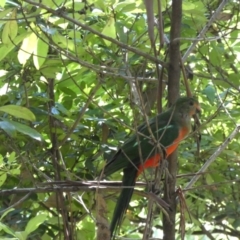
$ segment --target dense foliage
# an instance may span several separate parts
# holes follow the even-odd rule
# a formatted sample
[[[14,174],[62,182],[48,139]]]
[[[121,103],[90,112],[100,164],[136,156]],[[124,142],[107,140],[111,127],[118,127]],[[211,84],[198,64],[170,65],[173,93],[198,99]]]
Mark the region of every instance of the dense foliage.
[[[164,110],[167,106],[168,76],[167,67],[170,29],[172,8],[171,1],[153,1],[153,8],[156,20],[153,26],[147,14],[146,6],[142,0],[96,0],[76,1],[68,0],[16,1],[0,0],[0,21],[1,32],[0,55],[0,126],[1,130],[0,139],[0,197],[0,238],[17,239],[66,239],[67,230],[72,239],[80,239],[93,240],[96,236],[96,205],[94,188],[89,189],[80,182],[94,180],[98,177],[106,158],[148,117],[155,116],[160,109],[159,98]],[[180,145],[178,152],[178,165],[177,186],[181,186],[185,194],[187,209],[180,205],[177,210],[176,238],[180,240],[179,225],[185,211],[186,239],[237,239],[240,235],[240,222],[239,151],[240,147],[239,134],[234,133],[233,140],[228,142],[225,149],[219,147],[236,128],[240,118],[239,75],[240,62],[240,33],[239,16],[240,6],[238,1],[183,0],[181,42],[182,64],[192,92],[198,97],[202,107],[201,124],[201,142],[198,136],[192,135]],[[154,216],[151,222],[151,237],[162,239],[162,211],[155,204],[149,206],[147,198],[137,192],[134,196],[118,236],[142,239],[149,207],[153,208]],[[108,188],[103,191],[107,205],[105,207],[109,220],[113,211],[118,191]],[[217,150],[219,155],[200,176],[194,185],[185,190],[186,185]],[[145,182],[155,179],[152,170],[138,179]],[[183,73],[180,80],[180,95],[186,95]],[[110,180],[121,180],[121,172],[113,175]],[[154,26],[152,38],[147,29]],[[73,189],[83,186],[82,190]]]

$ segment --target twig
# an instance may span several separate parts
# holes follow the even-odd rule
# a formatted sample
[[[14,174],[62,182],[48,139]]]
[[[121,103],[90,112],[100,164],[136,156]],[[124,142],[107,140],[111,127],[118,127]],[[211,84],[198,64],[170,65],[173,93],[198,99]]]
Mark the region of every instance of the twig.
[[[200,177],[202,172],[203,174],[211,164],[212,163],[213,163],[222,151],[226,148],[229,143],[235,136],[239,131],[240,129],[240,125],[237,125],[233,131],[229,136],[218,148],[207,161],[202,167],[191,180],[186,186],[185,189],[191,188]]]
[[[25,201],[31,194],[32,193],[29,193],[26,195],[18,201],[13,204],[9,207],[1,211],[0,210],[0,215],[2,215],[7,211],[10,209],[15,207]]]
[[[196,46],[198,42],[202,39],[207,31],[211,26],[213,22],[214,22],[221,11],[228,1],[229,0],[223,0],[222,2],[216,10],[208,22],[199,34],[196,39],[187,50],[182,59],[183,61],[184,62],[185,62],[187,58]]]
[[[96,92],[99,88],[101,84],[100,83],[99,81],[94,88],[92,90],[87,101],[84,106],[81,110],[77,118],[71,128],[66,134],[64,138],[58,146],[60,147],[60,146],[64,145],[64,144],[69,137],[75,129],[78,124],[82,118],[84,114],[92,100],[92,99]]]
[[[57,16],[61,17],[66,20],[71,22],[85,30],[89,31],[94,34],[100,37],[101,38],[106,40],[124,49],[126,49],[132,52],[149,60],[156,63],[161,64],[161,65],[166,67],[168,64],[153,56],[139,50],[135,48],[121,42],[113,38],[107,36],[99,32],[85,24],[81,23],[81,22],[74,19],[63,13],[65,12],[59,10],[61,10],[62,9],[55,10],[41,3],[29,0],[25,0],[25,2],[26,2],[33,5],[33,6],[37,6],[48,11],[49,12]]]

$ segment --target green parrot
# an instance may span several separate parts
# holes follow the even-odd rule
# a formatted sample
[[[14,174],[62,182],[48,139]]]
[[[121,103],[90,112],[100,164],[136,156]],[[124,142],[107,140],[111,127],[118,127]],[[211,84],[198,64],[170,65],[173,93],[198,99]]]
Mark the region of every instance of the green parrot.
[[[108,159],[105,167],[103,171],[105,176],[108,176],[117,171],[123,170],[123,174],[122,185],[125,187],[134,187],[137,178],[146,168],[158,166],[162,158],[167,158],[178,146],[181,141],[187,137],[191,130],[191,118],[195,113],[200,111],[200,106],[197,100],[192,97],[180,97],[168,110],[149,120],[148,124],[144,123],[137,128],[137,133],[130,136],[112,158]],[[116,228],[119,226],[127,209],[133,193],[134,188],[123,188],[117,201],[110,226],[111,238],[115,235]],[[160,151],[158,146],[160,146]]]

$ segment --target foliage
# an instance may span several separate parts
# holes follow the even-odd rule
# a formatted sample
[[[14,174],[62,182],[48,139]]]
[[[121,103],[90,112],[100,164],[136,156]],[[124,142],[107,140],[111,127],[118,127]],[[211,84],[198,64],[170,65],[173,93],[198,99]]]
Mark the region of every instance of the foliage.
[[[0,141],[0,185],[2,190],[12,190],[10,195],[0,191],[1,199],[0,237],[12,239],[64,239],[67,229],[71,229],[71,239],[91,239],[95,237],[96,218],[94,191],[65,191],[61,194],[50,189],[61,181],[66,186],[74,185],[78,181],[90,181],[96,179],[104,165],[104,161],[146,118],[157,114],[157,103],[161,95],[164,108],[166,107],[167,81],[168,43],[171,20],[171,1],[161,1],[161,7],[165,45],[160,42],[158,27],[154,28],[156,55],[149,37],[146,7],[142,0],[133,1],[103,0],[73,1],[69,0],[15,1],[2,0],[0,4],[1,32],[0,55],[0,126],[1,130]],[[194,134],[181,144],[178,152],[179,162],[177,185],[182,187],[186,191],[185,198],[191,220],[186,211],[186,239],[226,239],[236,239],[240,236],[239,173],[239,134],[233,139],[191,189],[184,188],[194,175],[235,128],[240,118],[239,73],[240,64],[239,31],[239,4],[237,0],[229,1],[220,12],[215,11],[222,2],[202,0],[187,0],[183,2],[181,50],[185,64],[185,71],[190,83],[191,91],[198,96],[202,109],[200,151]],[[148,199],[136,193],[118,235],[126,237],[142,239],[148,209]],[[154,217],[151,228],[152,237],[160,239],[162,235],[162,215],[160,209],[154,205]],[[109,220],[114,208],[116,196],[110,188],[103,192],[106,197]],[[212,16],[216,17],[206,33],[196,42],[196,46],[185,56],[191,45]],[[162,69],[162,92],[158,92],[158,73]],[[148,182],[154,179],[153,169],[146,173]],[[159,16],[158,1],[154,1],[154,15]],[[108,180],[121,180],[121,173],[116,173]],[[186,96],[186,90],[181,77],[181,94]],[[176,220],[178,230],[181,210],[179,207]],[[16,189],[29,189],[23,193],[14,194]],[[176,230],[176,239],[180,239],[180,235]],[[146,181],[145,176],[141,176],[139,180]],[[42,187],[46,190],[36,191]]]

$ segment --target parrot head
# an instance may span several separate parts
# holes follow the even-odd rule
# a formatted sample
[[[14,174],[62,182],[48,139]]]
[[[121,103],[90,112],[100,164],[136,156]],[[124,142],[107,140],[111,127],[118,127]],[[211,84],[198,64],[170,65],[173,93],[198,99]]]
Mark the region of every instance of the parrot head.
[[[201,110],[199,102],[193,97],[180,97],[175,103],[172,107],[174,107],[175,111],[177,111],[188,115],[191,116],[191,117],[197,113],[200,113]]]

